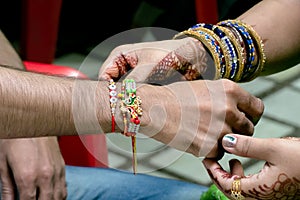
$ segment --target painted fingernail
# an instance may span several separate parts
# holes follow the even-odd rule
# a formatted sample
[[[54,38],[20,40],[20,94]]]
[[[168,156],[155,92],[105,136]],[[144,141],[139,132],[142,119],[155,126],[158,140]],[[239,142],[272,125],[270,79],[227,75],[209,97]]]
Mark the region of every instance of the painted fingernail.
[[[236,143],[237,139],[237,138],[231,135],[225,135],[223,138],[223,145],[226,147],[234,147]]]

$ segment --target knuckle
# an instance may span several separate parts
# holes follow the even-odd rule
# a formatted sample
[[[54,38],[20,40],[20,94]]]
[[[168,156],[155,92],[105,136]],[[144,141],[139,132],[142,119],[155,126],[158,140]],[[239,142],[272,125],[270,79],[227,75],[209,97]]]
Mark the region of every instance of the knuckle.
[[[54,169],[50,167],[43,167],[41,170],[41,176],[40,174],[41,179],[43,179],[45,181],[51,180],[54,175]]]
[[[15,176],[16,183],[17,181],[20,187],[27,187],[29,185],[34,183],[36,179],[35,173],[34,172],[30,170],[25,170],[27,171],[24,171],[20,173],[22,175],[18,176]]]
[[[239,90],[239,86],[234,82],[230,80],[226,79],[224,79],[222,80],[224,88],[224,89],[227,95],[228,94],[234,94],[238,91],[236,90]]]
[[[235,121],[238,120],[238,117],[237,117],[235,112],[231,107],[227,106],[225,108],[226,118],[231,121]]]

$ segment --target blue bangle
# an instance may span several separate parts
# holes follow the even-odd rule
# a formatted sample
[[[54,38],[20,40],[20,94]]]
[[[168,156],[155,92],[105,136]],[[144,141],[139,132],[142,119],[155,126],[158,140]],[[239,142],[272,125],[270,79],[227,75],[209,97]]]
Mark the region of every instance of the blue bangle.
[[[227,73],[224,74],[223,78],[228,78],[232,80],[236,80],[236,74],[238,73],[239,69],[239,59],[237,55],[237,51],[229,38],[224,32],[225,31],[220,30],[217,26],[210,24],[202,23],[201,23],[194,25],[192,28],[196,30],[202,27],[212,31],[220,38],[224,45],[225,45],[226,49],[225,51],[227,52],[229,56],[229,60],[227,62],[229,67],[228,68]]]
[[[226,20],[218,23],[218,25],[226,27],[230,27],[234,28],[241,34],[243,38],[247,48],[246,47],[247,54],[247,58],[244,70],[243,71],[242,80],[247,79],[255,70],[256,72],[256,68],[253,64],[255,59],[255,55],[256,53],[254,44],[253,40],[251,36],[245,27],[241,26],[237,23],[231,20]]]

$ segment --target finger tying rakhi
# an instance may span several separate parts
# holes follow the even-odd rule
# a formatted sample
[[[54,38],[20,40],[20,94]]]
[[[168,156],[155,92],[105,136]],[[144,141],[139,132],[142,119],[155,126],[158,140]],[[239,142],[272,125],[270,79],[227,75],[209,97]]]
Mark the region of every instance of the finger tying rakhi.
[[[241,177],[244,177],[245,176],[243,167],[241,163],[238,159],[231,159],[229,162],[230,170],[231,174],[233,174],[237,175]]]
[[[233,181],[242,178],[238,175],[229,173],[222,168],[222,167],[216,160],[212,159],[207,159],[207,158],[202,161],[211,179],[216,186],[225,194],[229,197],[231,196],[232,186]]]
[[[111,79],[118,80],[124,75],[132,69],[137,65],[138,60],[135,54],[136,53],[129,53],[125,54],[121,53],[115,56],[113,61],[107,61],[103,64],[101,69],[100,70],[99,77],[100,81],[102,79],[107,80]]]

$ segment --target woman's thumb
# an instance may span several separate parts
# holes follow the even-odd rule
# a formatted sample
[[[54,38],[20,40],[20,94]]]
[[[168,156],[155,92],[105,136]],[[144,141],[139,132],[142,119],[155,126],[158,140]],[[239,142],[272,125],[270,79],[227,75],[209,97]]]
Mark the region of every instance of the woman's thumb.
[[[275,151],[276,153],[277,150],[276,145],[273,139],[254,138],[254,137],[235,134],[228,134],[223,137],[222,142],[223,148],[227,151],[231,153],[239,156],[253,158],[261,160],[265,160],[270,161],[274,155],[276,155]]]

